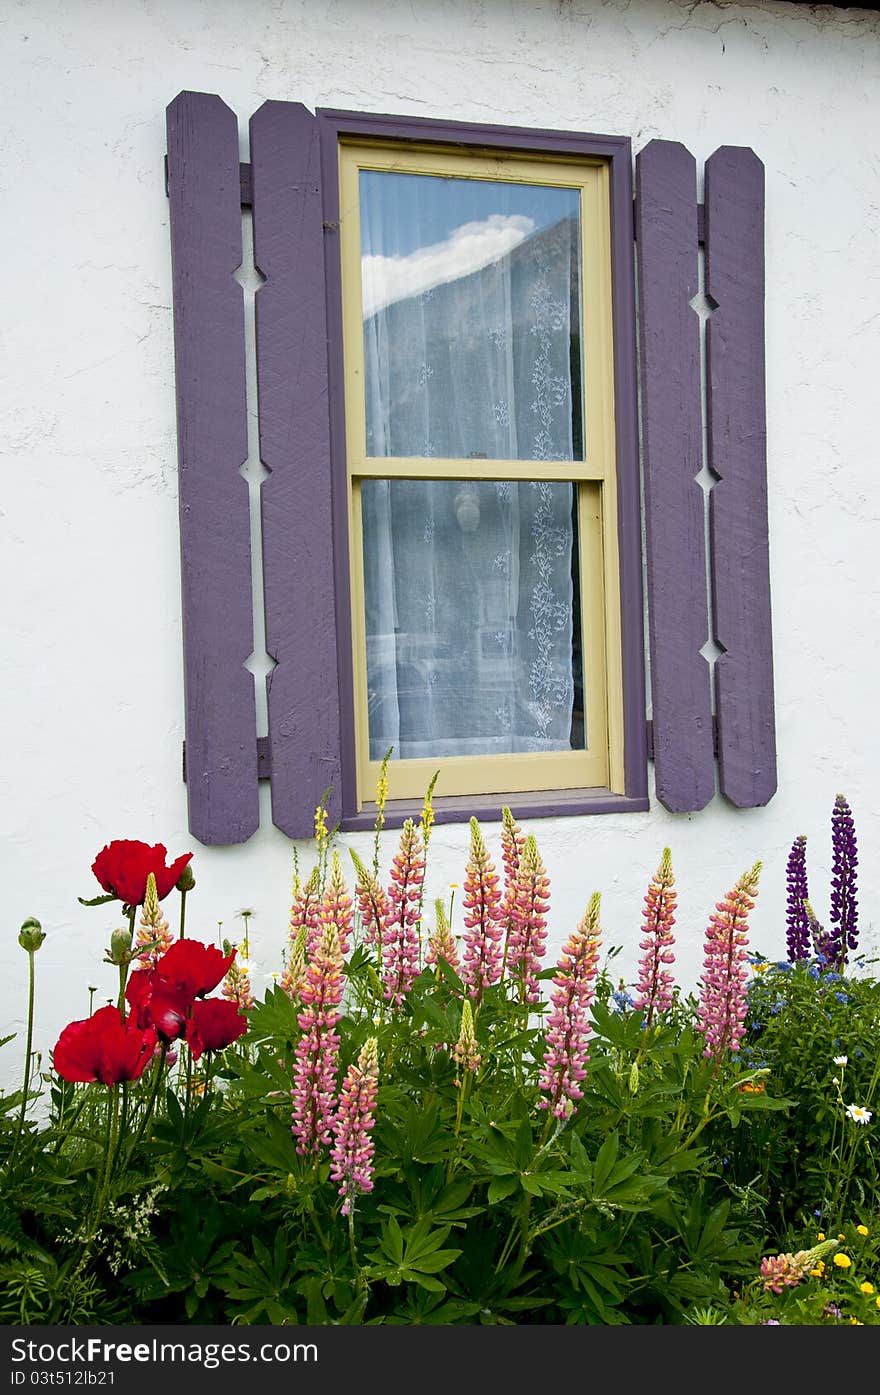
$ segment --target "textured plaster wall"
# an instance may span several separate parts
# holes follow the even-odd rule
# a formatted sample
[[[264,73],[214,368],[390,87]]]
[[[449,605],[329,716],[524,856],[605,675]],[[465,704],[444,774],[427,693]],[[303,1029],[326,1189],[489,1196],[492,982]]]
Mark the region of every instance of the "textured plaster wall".
[[[26,959],[15,940],[23,916],[38,915],[49,935],[38,961],[38,1046],[46,1050],[69,1017],[86,1015],[88,983],[109,997],[114,971],[99,961],[115,917],[75,902],[97,891],[89,863],[109,837],[137,837],[196,852],[191,932],[238,934],[237,910],[253,907],[252,942],[263,979],[277,964],[286,927],[291,846],[270,823],[265,787],[262,828],[246,846],[206,850],[188,836],[181,774],[182,678],[168,215],[162,176],[165,104],[183,87],[218,92],[238,112],[244,141],[248,116],[266,98],[374,111],[630,134],[637,149],[654,136],[684,141],[701,161],[722,143],[752,145],[767,166],[767,348],[770,514],[780,790],[766,810],[737,811],[718,798],[697,816],[672,816],[656,805],[646,814],[534,822],[554,886],[554,949],[598,887],[608,945],[625,946],[617,965],[632,976],[643,888],[665,842],[672,845],[680,891],[679,974],[690,987],[697,981],[704,921],[720,893],[758,857],[765,863],[752,937],[770,955],[783,953],[784,857],[795,833],[806,832],[816,908],[826,910],[830,809],[838,789],[851,798],[860,838],[863,934],[877,945],[880,764],[875,733],[880,598],[876,379],[880,330],[878,157],[874,137],[880,104],[880,16],[865,10],[773,4],[487,0],[55,0],[7,0],[1,13],[0,182],[4,195],[3,320],[0,414],[3,627],[2,970],[2,1031],[21,1026]],[[447,826],[434,831],[429,895],[462,878],[466,829]],[[2,1077],[18,1074],[20,1040],[0,1060]],[[385,834],[386,863],[396,839]]]

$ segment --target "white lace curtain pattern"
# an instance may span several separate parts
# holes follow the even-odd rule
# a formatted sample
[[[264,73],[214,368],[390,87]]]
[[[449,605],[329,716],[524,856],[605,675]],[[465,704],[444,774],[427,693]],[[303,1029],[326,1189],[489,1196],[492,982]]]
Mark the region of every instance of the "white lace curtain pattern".
[[[570,750],[575,696],[573,645],[573,486],[541,479],[539,466],[531,482],[412,479],[364,480],[361,487],[365,588],[370,758],[379,759],[393,746],[395,759]],[[561,461],[580,454],[579,399],[579,325],[571,323],[577,283],[578,225],[570,214],[533,231],[534,220],[517,211],[516,185],[485,184],[494,212],[458,225],[443,244],[395,253],[401,211],[381,174],[361,175],[367,450],[372,457],[424,457],[428,477],[431,457]],[[436,212],[437,185],[474,184],[409,175],[424,184],[425,222]],[[406,215],[410,220],[422,191],[407,188]],[[494,240],[501,252],[485,262]]]

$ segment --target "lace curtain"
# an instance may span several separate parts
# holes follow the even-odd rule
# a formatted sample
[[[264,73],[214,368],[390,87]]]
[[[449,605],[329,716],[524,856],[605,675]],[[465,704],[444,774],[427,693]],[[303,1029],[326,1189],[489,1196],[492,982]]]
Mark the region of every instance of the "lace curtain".
[[[561,202],[563,215],[536,228],[533,189],[525,213],[518,186],[364,172],[361,176],[367,450],[370,456],[424,457],[427,477],[431,458],[570,460],[580,451],[577,217]],[[567,483],[541,481],[539,464],[532,481],[363,480],[362,489],[370,757],[379,760],[391,745],[396,759],[564,750],[584,742],[575,722],[573,487]],[[455,227],[435,243],[438,195],[464,204]]]

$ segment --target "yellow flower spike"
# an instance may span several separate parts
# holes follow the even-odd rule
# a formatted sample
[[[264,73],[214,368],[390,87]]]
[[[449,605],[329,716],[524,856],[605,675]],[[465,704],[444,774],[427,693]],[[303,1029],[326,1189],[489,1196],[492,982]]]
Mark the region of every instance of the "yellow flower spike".
[[[429,843],[431,832],[435,817],[432,800],[434,789],[440,773],[438,769],[429,783],[425,796],[420,821],[420,830],[426,851]]]
[[[825,1241],[826,1237],[824,1232],[819,1232],[817,1238],[819,1242]]]
[[[810,1275],[814,1277],[821,1277],[824,1271],[824,1263],[810,1270]]]
[[[868,1227],[864,1225],[860,1224],[856,1228],[858,1234],[864,1237],[868,1236],[870,1232]]]
[[[833,1263],[838,1267],[842,1269],[846,1269],[850,1267],[852,1262],[848,1256],[837,1252],[833,1257]]]
[[[854,1317],[850,1319],[850,1325],[865,1325],[858,1319]]]
[[[847,1238],[846,1237],[843,1233],[839,1233],[838,1236],[838,1240],[843,1241]]]
[[[867,1281],[860,1284],[860,1291],[868,1295],[875,1293],[874,1285]]]

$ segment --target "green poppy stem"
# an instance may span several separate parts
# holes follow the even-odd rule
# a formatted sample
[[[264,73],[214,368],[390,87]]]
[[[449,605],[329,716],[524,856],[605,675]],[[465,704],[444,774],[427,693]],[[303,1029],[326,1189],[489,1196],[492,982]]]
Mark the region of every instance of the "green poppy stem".
[[[179,937],[182,941],[185,937],[185,917],[187,890],[181,888],[180,893],[180,909],[179,932]]]
[[[88,1243],[93,1239],[99,1228],[109,1193],[118,1140],[119,1104],[119,1093],[117,1085],[109,1086],[108,1114],[107,1129],[105,1139],[105,1163],[102,1181],[98,1195]]]
[[[34,950],[29,950],[29,980],[25,1060],[22,1096],[17,1125],[16,1135],[9,1161],[10,1168],[15,1159],[23,1132],[28,1100],[33,1037],[35,978]]]
[[[132,1150],[139,1144],[143,1137],[154,1112],[158,1091],[164,1069],[166,1056],[168,1049],[168,1044],[163,1041],[161,1045],[161,1053],[160,1058],[155,1067],[151,1089],[145,1113],[132,1144]]]

